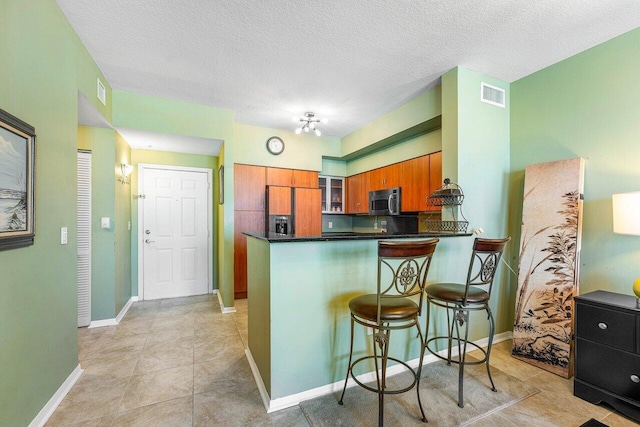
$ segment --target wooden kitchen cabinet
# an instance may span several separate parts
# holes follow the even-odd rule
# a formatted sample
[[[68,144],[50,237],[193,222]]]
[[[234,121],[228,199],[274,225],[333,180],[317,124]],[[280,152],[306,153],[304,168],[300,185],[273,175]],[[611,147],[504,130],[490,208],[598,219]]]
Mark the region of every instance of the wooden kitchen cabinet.
[[[266,185],[265,178],[265,167],[240,164],[234,164],[234,210],[239,211],[251,211],[260,210],[264,211],[265,207],[265,189]]]
[[[265,229],[265,218],[264,211],[234,211],[234,298],[247,298],[247,254],[246,235],[242,234],[245,231],[259,231]]]
[[[267,196],[267,209],[268,215],[291,215],[291,187],[269,186],[267,188],[268,195]]]
[[[431,210],[439,210],[441,207],[429,207],[426,202],[428,195],[442,185],[442,156],[441,151],[416,158],[348,177],[346,179],[346,214],[368,214],[368,197],[369,191],[398,187],[402,187],[402,212],[419,212]]]
[[[313,171],[301,170],[293,170],[293,187],[302,188],[318,188],[319,176],[318,172]]]
[[[442,168],[442,152],[441,151],[429,154],[429,195],[435,191],[443,185]],[[440,205],[435,207],[431,207],[432,210],[439,210],[441,209]]]
[[[293,174],[291,169],[276,168],[268,167],[266,169],[266,185],[273,186],[286,186],[291,187],[293,178]]]
[[[318,188],[318,172],[312,171],[278,168],[266,167],[266,185],[283,186],[293,187],[314,188]]]
[[[370,171],[370,191],[385,189],[402,186],[401,182],[402,166],[402,162],[387,166]]]
[[[430,155],[423,156],[402,162],[402,177],[401,212],[417,212],[427,210],[427,198],[430,193]]]
[[[322,234],[322,219],[321,212],[319,208],[321,204],[321,189],[299,188],[294,188],[294,208],[295,212],[294,219],[294,231],[296,236],[317,236]]]
[[[348,214],[361,214],[368,213],[368,201],[369,181],[370,173],[366,172],[346,178],[347,203],[346,208]]]

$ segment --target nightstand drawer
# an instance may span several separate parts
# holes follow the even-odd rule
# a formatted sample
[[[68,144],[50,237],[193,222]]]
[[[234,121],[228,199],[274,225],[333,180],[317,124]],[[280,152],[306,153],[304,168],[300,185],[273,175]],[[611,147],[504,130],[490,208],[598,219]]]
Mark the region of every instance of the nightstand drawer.
[[[578,302],[579,306],[576,310],[576,336],[588,340],[603,344],[609,345],[613,347],[635,353],[636,321],[637,316],[619,311],[589,305]]]
[[[640,402],[640,355],[632,354],[578,338],[576,342],[576,379],[592,384],[624,397]]]

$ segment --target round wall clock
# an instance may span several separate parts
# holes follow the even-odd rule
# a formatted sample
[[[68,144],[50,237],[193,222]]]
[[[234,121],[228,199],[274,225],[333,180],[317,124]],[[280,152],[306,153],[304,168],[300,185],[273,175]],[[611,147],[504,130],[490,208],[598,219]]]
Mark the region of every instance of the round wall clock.
[[[284,143],[282,139],[276,136],[272,136],[274,137],[270,137],[267,141],[266,144],[268,151],[272,154],[277,155],[281,154],[284,150]]]

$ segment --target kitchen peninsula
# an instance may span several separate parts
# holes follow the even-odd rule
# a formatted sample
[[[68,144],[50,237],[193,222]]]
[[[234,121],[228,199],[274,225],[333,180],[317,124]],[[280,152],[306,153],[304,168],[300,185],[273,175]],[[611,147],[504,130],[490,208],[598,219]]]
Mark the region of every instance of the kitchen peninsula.
[[[271,412],[341,388],[345,377],[349,352],[349,333],[350,323],[348,301],[356,295],[375,292],[377,276],[377,244],[380,239],[410,239],[417,240],[440,237],[428,276],[428,282],[465,280],[473,238],[470,234],[461,235],[424,233],[409,234],[355,233],[328,233],[317,236],[280,236],[273,233],[247,232],[248,295],[248,356],[265,404]],[[416,339],[404,339],[415,334],[415,329],[397,333],[392,342],[391,352],[405,360],[414,360],[420,355]],[[371,339],[364,328],[355,328],[354,357],[360,357],[371,344]],[[424,313],[420,322],[424,332],[425,320]],[[482,330],[475,339],[484,338]],[[435,327],[443,327],[440,321]]]

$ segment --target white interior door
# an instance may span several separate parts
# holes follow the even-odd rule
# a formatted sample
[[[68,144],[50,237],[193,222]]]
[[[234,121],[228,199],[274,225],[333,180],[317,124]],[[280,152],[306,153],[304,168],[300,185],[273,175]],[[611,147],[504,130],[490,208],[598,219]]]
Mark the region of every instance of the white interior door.
[[[142,295],[143,299],[155,299],[204,294],[209,292],[209,244],[210,223],[208,216],[209,173],[204,172],[180,170],[156,169],[145,167],[143,179],[144,196],[142,205],[143,209],[142,234],[143,264],[143,284]]]
[[[77,159],[77,269],[78,307],[78,327],[88,326],[91,321],[91,153],[85,152],[78,152]]]

